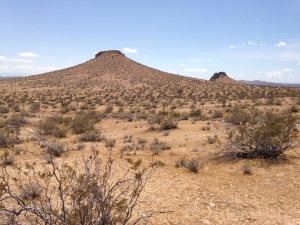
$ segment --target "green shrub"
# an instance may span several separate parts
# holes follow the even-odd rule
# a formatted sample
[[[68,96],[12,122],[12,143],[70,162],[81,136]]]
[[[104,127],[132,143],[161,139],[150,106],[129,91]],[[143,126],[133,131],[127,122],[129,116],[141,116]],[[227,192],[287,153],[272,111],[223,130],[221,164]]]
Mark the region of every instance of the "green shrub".
[[[58,126],[54,129],[53,134],[54,136],[59,138],[66,137],[66,136],[68,132],[68,127],[67,127],[63,125],[60,125]]]
[[[87,131],[95,129],[94,128],[94,121],[88,118],[87,116],[83,115],[76,115],[73,120],[71,124],[71,127],[74,133],[79,134],[83,133]]]
[[[250,118],[250,115],[239,105],[235,105],[232,110],[231,113],[231,115],[227,118],[227,122],[233,123],[233,124],[237,125],[244,124],[248,122]]]
[[[299,145],[298,137],[296,129],[296,118],[288,113],[275,113],[269,110],[265,111],[260,111],[256,110],[252,115],[249,122],[238,127],[236,131],[232,133],[229,144],[226,147],[226,151],[223,153],[225,157],[232,158],[263,158],[275,160],[285,152],[294,148]]]

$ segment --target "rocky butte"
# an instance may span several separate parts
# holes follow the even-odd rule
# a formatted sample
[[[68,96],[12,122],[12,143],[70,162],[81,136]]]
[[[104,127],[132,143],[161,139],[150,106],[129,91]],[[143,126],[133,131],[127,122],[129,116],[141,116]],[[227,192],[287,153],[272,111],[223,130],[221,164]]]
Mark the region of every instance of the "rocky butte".
[[[218,79],[219,78],[223,77],[227,77],[227,74],[224,72],[220,72],[218,73],[214,73],[212,77],[211,76],[210,81],[214,81]]]

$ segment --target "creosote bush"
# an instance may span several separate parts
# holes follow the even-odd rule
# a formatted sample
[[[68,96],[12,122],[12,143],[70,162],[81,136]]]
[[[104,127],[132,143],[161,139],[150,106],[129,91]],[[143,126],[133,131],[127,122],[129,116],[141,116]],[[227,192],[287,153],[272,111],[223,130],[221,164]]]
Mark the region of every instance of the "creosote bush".
[[[134,209],[138,206],[140,196],[143,191],[146,184],[154,172],[157,166],[154,165],[148,168],[142,167],[142,160],[135,161],[131,159],[114,164],[110,155],[105,163],[98,156],[98,152],[94,151],[90,157],[84,157],[80,160],[70,161],[66,158],[58,164],[55,160],[50,160],[48,165],[43,165],[39,170],[36,163],[27,163],[22,167],[14,167],[8,171],[6,166],[2,166],[0,173],[0,202],[1,206],[0,210],[1,220],[4,224],[23,224],[26,220],[26,224],[54,224],[58,225],[69,224],[101,224],[105,225],[126,224],[135,224],[148,221],[153,215],[165,212],[159,211],[147,210],[133,218]],[[118,177],[115,173],[115,165],[119,166],[122,172]],[[30,182],[23,182],[26,180]]]
[[[1,156],[1,159],[2,165],[12,165],[15,161],[15,159],[13,155],[6,150]]]
[[[194,173],[198,173],[199,169],[203,168],[203,162],[199,162],[199,160],[195,158],[188,159],[185,155],[184,157],[183,157],[176,161],[175,166],[175,167],[179,168],[178,167],[182,166],[186,168],[191,172]]]
[[[95,129],[87,131],[79,136],[79,140],[82,141],[97,141],[99,142],[103,140],[102,133],[98,129]]]
[[[231,132],[229,144],[226,146],[226,150],[222,152],[223,156],[233,159],[234,158],[262,158],[275,160],[284,153],[294,148],[299,145],[298,136],[296,128],[296,118],[289,113],[286,112],[282,113],[276,113],[270,110],[261,111],[257,110],[253,110],[251,114],[252,115],[248,123],[240,126],[235,131]]]
[[[53,139],[49,141],[46,145],[47,151],[52,155],[56,157],[60,157],[63,153],[65,151],[64,144],[59,141],[60,140]]]

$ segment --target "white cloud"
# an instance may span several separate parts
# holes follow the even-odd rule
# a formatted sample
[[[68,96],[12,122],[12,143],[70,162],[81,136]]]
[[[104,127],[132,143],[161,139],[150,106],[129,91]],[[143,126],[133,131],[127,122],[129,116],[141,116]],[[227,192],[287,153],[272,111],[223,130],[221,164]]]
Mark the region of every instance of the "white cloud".
[[[185,66],[185,64],[180,64],[180,66]],[[300,63],[300,62],[299,61],[299,63]]]
[[[244,75],[242,73],[241,75],[237,75],[240,77],[244,77]]]
[[[282,46],[286,46],[286,43],[281,41],[277,44],[275,45],[279,47]]]
[[[249,45],[258,45],[256,43],[252,42],[248,42]]]
[[[22,66],[18,66],[14,67],[16,69],[29,70],[34,70],[34,67],[26,65]]]
[[[6,59],[9,61],[20,62],[25,62],[30,63],[33,61],[31,60],[17,59]]]
[[[36,68],[31,66],[25,65],[21,66],[18,66],[14,67],[15,69],[26,70],[31,70],[44,71],[48,71],[57,70],[61,68],[51,67],[36,67]]]
[[[283,78],[282,73],[281,71],[277,70],[272,72],[267,72],[266,75],[267,77],[272,78]]]
[[[260,74],[263,74],[264,72],[265,71],[260,71]]]
[[[3,56],[0,56],[0,60],[12,61],[17,62],[32,62],[32,60],[17,59],[9,59]]]
[[[196,73],[204,73],[208,71],[205,69],[184,69],[184,71]]]
[[[298,65],[300,65],[300,61],[299,60]]]
[[[287,69],[283,69],[282,72],[289,72],[293,70],[288,68]]]
[[[17,54],[20,56],[27,57],[38,57],[40,56],[34,53],[28,52],[24,52],[26,53],[21,53]]]
[[[230,48],[236,48],[237,46],[232,45],[230,46],[228,47]]]
[[[8,66],[4,66],[0,65],[0,69],[8,69],[9,67]]]
[[[266,72],[266,76],[272,78],[283,78],[283,74],[289,72],[293,70],[288,68],[286,69],[278,70],[270,72]]]
[[[139,51],[136,49],[131,49],[127,47],[126,46],[123,50],[124,52],[131,53],[136,53]]]

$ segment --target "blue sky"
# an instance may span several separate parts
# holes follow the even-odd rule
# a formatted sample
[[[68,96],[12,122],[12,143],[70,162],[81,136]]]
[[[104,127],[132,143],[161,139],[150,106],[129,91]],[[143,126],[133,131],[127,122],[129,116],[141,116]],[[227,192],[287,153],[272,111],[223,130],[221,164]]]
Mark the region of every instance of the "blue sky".
[[[93,58],[95,52],[113,49],[119,49],[128,57],[145,65],[167,72],[204,79],[209,79],[215,72],[224,71],[231,77],[238,80],[264,80],[274,82],[300,83],[300,0],[251,0],[180,0],[154,0],[150,1],[116,0],[59,0],[44,1],[36,0],[0,0],[0,75],[37,74],[57,69],[73,66]]]

